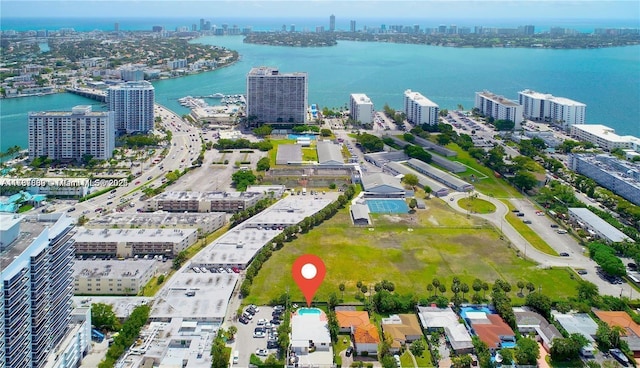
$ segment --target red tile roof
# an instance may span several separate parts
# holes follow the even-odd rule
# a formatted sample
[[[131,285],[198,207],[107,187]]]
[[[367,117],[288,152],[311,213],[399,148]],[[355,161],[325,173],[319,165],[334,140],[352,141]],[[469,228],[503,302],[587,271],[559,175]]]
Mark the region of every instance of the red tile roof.
[[[356,345],[359,343],[380,343],[380,339],[379,335],[378,330],[375,325],[371,324],[366,325],[358,326],[354,328],[354,332],[353,334]]]
[[[368,312],[364,311],[336,311],[336,317],[340,328],[349,328],[352,326],[356,327],[359,326],[370,324]]]
[[[515,335],[513,331],[502,319],[498,314],[488,314],[487,317],[490,323],[474,323],[471,319],[472,326],[477,336],[491,348],[500,348],[500,336],[513,336]]]

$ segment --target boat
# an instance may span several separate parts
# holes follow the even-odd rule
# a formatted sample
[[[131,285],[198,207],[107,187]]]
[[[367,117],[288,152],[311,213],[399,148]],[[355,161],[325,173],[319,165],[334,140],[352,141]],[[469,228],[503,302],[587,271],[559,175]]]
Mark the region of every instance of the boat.
[[[220,93],[215,93],[211,95],[211,97],[216,98],[223,98],[224,96],[224,94]]]

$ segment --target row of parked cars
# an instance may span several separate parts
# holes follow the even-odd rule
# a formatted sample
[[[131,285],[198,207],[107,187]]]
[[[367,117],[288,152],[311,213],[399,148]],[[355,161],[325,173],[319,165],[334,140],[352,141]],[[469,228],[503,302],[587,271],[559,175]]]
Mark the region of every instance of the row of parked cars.
[[[213,268],[208,269],[204,267],[192,267],[192,270],[196,273],[209,273],[207,272],[216,273],[240,273],[240,269],[236,267],[226,268],[221,267],[217,268],[213,267]]]

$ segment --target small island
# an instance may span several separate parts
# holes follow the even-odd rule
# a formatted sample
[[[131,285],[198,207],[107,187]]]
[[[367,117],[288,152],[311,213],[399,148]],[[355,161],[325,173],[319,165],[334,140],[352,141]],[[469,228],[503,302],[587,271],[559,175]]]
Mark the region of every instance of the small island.
[[[333,46],[337,45],[336,34],[331,32],[310,33],[304,32],[254,32],[247,35],[244,39],[245,43],[279,46],[300,47],[318,47]]]
[[[350,32],[341,31],[331,32],[283,32],[253,32],[246,35],[244,39],[245,43],[275,46],[304,47],[315,47],[334,46],[339,41],[349,41],[416,44],[451,47],[488,48],[536,48],[559,49],[582,49],[627,46],[640,44],[640,34],[636,32],[618,34],[584,33],[571,32],[559,33],[512,34],[508,33],[460,33],[454,34],[442,33],[400,32],[394,33]]]

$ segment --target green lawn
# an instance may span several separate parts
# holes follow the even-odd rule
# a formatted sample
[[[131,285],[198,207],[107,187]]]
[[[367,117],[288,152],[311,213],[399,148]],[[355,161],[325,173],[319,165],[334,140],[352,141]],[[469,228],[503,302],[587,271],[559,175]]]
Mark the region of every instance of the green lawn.
[[[317,162],[318,160],[317,151],[315,147],[309,147],[307,148],[302,148],[302,160],[305,161],[313,161]]]
[[[457,151],[458,157],[448,158],[453,161],[457,161],[470,167],[474,170],[466,169],[468,170],[458,175],[467,180],[473,173],[477,178],[478,174],[477,171],[487,176],[487,178],[474,181],[473,184],[477,191],[490,196],[502,198],[507,197],[513,197],[520,198],[523,196],[504,179],[496,178],[492,170],[479,163],[466,152],[454,143],[451,143],[445,147]]]
[[[511,211],[515,208],[507,201],[502,201],[506,204],[510,211],[506,217],[507,222],[515,228],[523,237],[526,240],[535,248],[540,251],[550,255],[558,256],[558,253],[548,244],[529,226],[523,222],[523,218],[516,216],[514,212]]]
[[[375,215],[372,229],[352,226],[348,213],[345,209],[325,223],[300,237],[272,255],[271,259],[264,264],[258,276],[254,279],[250,294],[243,303],[264,304],[289,290],[294,300],[303,301],[303,296],[294,283],[289,271],[295,259],[302,254],[316,254],[322,257],[327,269],[325,280],[316,295],[318,300],[327,300],[330,293],[335,292],[339,295],[338,285],[343,282],[346,286],[344,301],[355,301],[357,281],[370,285],[385,279],[395,283],[396,291],[403,294],[412,293],[422,296],[428,296],[427,285],[435,276],[449,286],[454,275],[470,285],[475,278],[491,283],[500,277],[515,285],[518,281],[531,282],[540,287],[552,299],[575,295],[576,280],[571,278],[573,274],[564,269],[538,269],[536,264],[521,258],[499,238],[499,232],[482,221],[451,211],[441,199],[426,200],[427,208],[410,215]],[[515,289],[510,295],[517,301]]]
[[[428,349],[426,349],[421,356],[415,356],[416,361],[418,365],[418,367],[429,367],[433,365],[430,353]]]
[[[492,213],[496,211],[496,206],[492,203],[488,201],[482,199],[476,198],[463,198],[458,201],[458,205],[463,208],[469,209],[473,213],[483,214],[487,214]]]
[[[401,366],[401,367],[405,368],[410,367],[412,368],[415,367],[411,355],[408,350],[406,352],[400,356]]]

